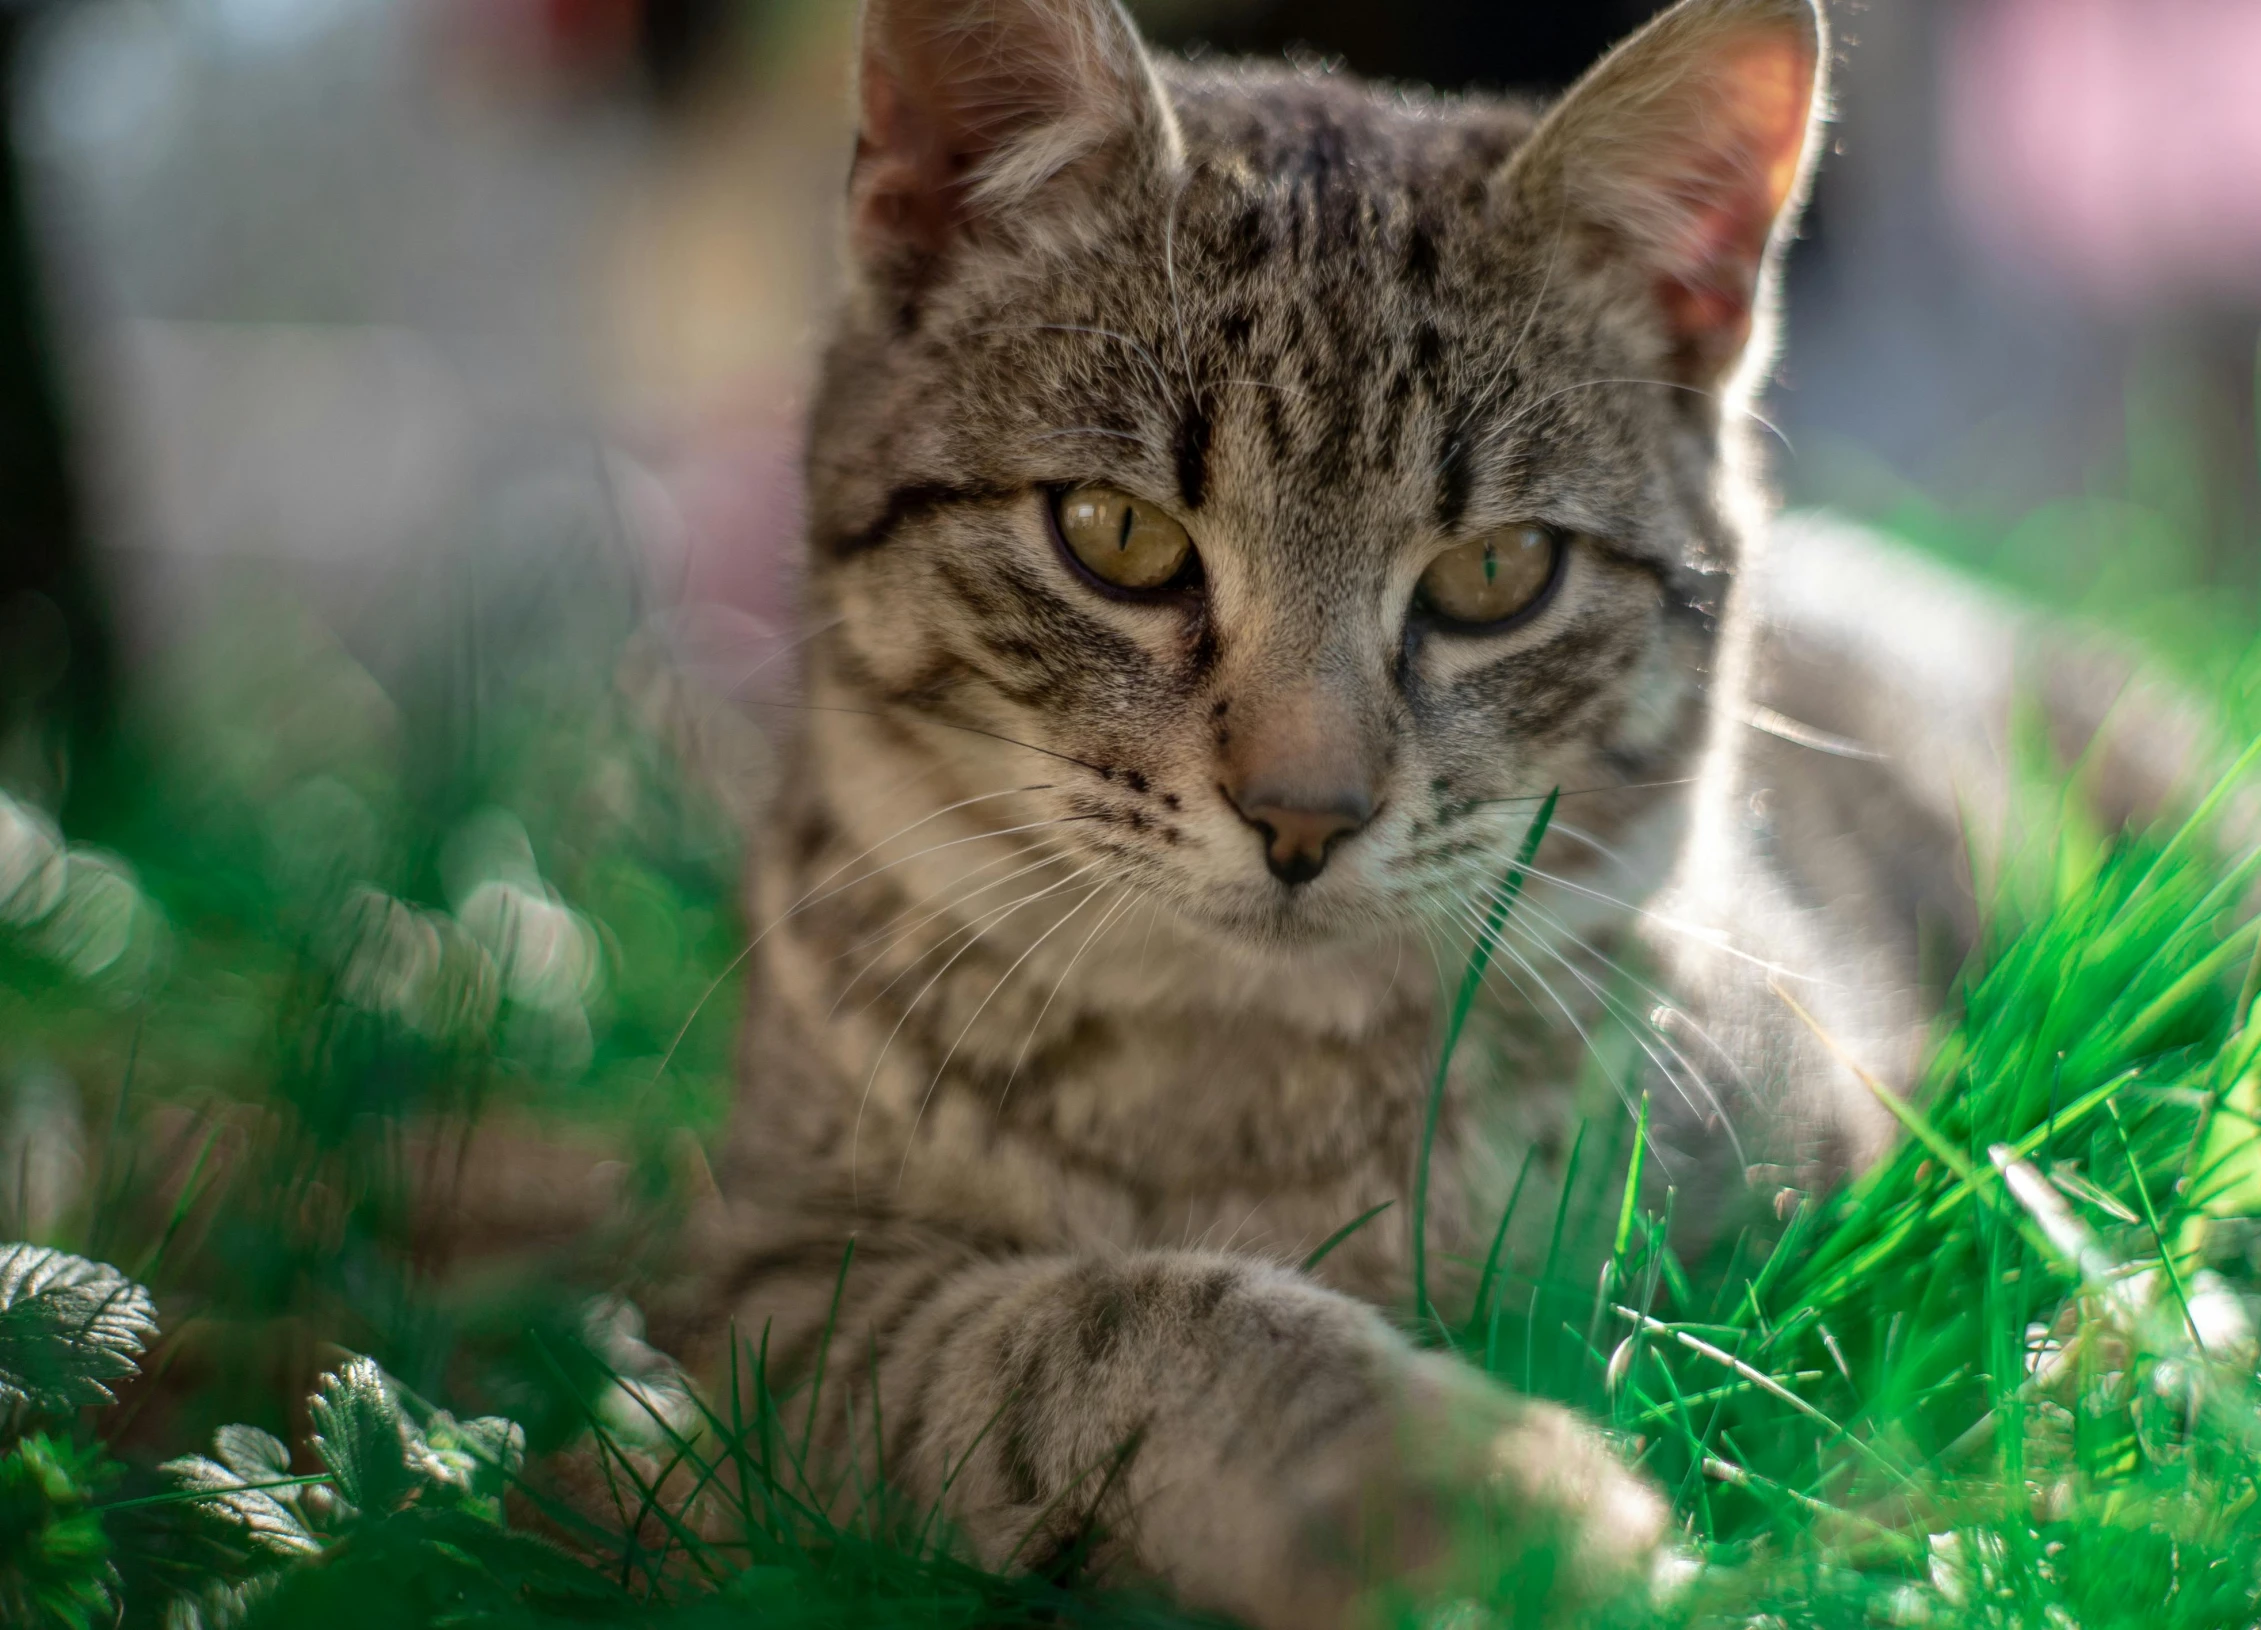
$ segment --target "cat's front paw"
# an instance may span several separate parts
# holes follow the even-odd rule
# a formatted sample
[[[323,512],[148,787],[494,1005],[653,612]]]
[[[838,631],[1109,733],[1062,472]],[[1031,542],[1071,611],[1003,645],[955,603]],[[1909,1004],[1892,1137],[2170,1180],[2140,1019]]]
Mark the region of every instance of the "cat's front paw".
[[[1366,1492],[1387,1503],[1367,1513],[1364,1531],[1400,1552],[1381,1556],[1397,1568],[1376,1593],[1386,1599],[1443,1595],[1506,1609],[1501,1623],[1584,1623],[1605,1606],[1642,1606],[1673,1573],[1671,1512],[1659,1489],[1628,1467],[1603,1432],[1559,1406],[1514,1395],[1442,1355],[1422,1354],[1409,1361],[1396,1423],[1395,1462]]]
[[[1334,1472],[1341,1486],[1327,1491],[1308,1542],[1321,1554],[1333,1546],[1355,1584],[1342,1622],[1395,1621],[1412,1605],[1445,1601],[1472,1604],[1474,1621],[1536,1625],[1587,1624],[1609,1608],[1645,1605],[1670,1562],[1671,1512],[1660,1492],[1626,1465],[1602,1432],[1560,1407],[1513,1394],[1442,1354],[1410,1355],[1391,1379],[1389,1403],[1352,1458]]]
[[[1394,1336],[1302,1373],[1312,1401],[1277,1400],[1271,1406],[1286,1431],[1270,1435],[1229,1426],[1215,1442],[1198,1491],[1190,1479],[1156,1491],[1144,1514],[1147,1558],[1196,1605],[1220,1607],[1266,1630],[1329,1630],[1408,1622],[1407,1615],[1450,1604],[1453,1621],[1534,1629],[1606,1622],[1617,1608],[1638,1613],[1673,1570],[1671,1512],[1661,1493],[1626,1464],[1602,1432],[1557,1406],[1517,1396],[1447,1356],[1412,1351]]]

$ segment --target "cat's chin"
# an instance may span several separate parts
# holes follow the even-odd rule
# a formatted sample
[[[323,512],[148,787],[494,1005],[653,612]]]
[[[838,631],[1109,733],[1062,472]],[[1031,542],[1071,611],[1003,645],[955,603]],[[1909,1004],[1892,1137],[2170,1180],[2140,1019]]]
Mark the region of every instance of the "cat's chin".
[[[1290,955],[1351,948],[1389,938],[1408,923],[1403,913],[1390,910],[1386,902],[1356,892],[1250,885],[1206,891],[1180,907],[1181,913],[1211,936],[1244,951]]]

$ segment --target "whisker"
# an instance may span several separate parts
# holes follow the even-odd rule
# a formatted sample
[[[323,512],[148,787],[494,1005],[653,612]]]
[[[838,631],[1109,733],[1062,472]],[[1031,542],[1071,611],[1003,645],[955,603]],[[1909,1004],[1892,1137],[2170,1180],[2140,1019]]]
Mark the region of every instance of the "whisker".
[[[1433,974],[1440,988],[1448,986],[1451,979],[1446,970],[1448,965],[1453,959],[1446,954],[1446,948],[1441,942],[1436,924],[1425,918],[1415,918],[1414,925],[1431,957]],[[1460,961],[1465,962],[1464,956]]]
[[[1640,995],[1657,1004],[1679,1008],[1673,998],[1644,979],[1628,965],[1580,936],[1563,918],[1534,901],[1529,903],[1527,917],[1553,930],[1557,936],[1594,958],[1602,967],[1626,980]],[[1729,1056],[1718,1041],[1698,1026],[1695,1033],[1723,1057]]]
[[[969,797],[935,811],[879,840],[858,855],[850,858],[810,887],[810,891],[764,926],[719,970],[694,1003],[663,1054],[654,1072],[654,1082],[663,1077],[691,1028],[704,1008],[724,983],[747,961],[768,935],[799,912],[841,891],[837,889],[818,897],[814,892],[833,877],[896,839],[935,819],[972,805],[1035,791],[1047,790],[1045,785],[1039,784]],[[915,854],[889,866],[920,857]],[[1067,817],[1066,820],[1080,820],[1088,817]],[[852,887],[857,879],[840,888]],[[976,841],[971,838],[956,841]]]
[[[1661,1003],[1667,999],[1619,962],[1572,931],[1566,923],[1527,894],[1519,903],[1518,913],[1502,926],[1534,951],[1547,955],[1575,980],[1647,1057],[1651,1065],[1696,1113],[1712,1115],[1725,1127],[1739,1161],[1743,1153],[1740,1138],[1709,1080],[1670,1036],[1666,1035],[1576,964],[1553,940],[1532,925],[1542,924],[1608,969],[1629,980],[1640,992]],[[1537,981],[1577,1030],[1582,1044],[1599,1060],[1601,1056],[1591,1035],[1536,967],[1514,950],[1507,953]],[[1475,901],[1457,897],[1451,902],[1463,925],[1481,930],[1483,914]],[[1724,1058],[1730,1057],[1713,1038],[1699,1030],[1700,1037]],[[1631,1108],[1630,1094],[1621,1083],[1614,1083]],[[1670,1056],[1670,1062],[1656,1051],[1660,1044]],[[1690,1093],[1691,1081],[1700,1095]]]
[[[1568,1022],[1586,1052],[1598,1059],[1602,1056],[1580,1018],[1536,968],[1502,938],[1493,938],[1495,949],[1507,955],[1553,1004]],[[1473,940],[1481,941],[1488,933],[1487,915],[1466,902],[1456,902],[1457,911],[1451,921],[1470,932]],[[1543,1007],[1513,974],[1494,960],[1486,970],[1486,977],[1496,976],[1505,980],[1524,1004],[1535,1012]]]
[[[906,716],[917,722],[959,731],[1016,747],[1083,768],[1105,780],[1110,776],[1106,769],[1070,754],[987,729],[937,717],[931,713],[911,711]],[[747,705],[832,713],[881,719],[902,719],[906,714],[834,704],[756,698],[747,700]]]
[[[1698,777],[1684,777],[1675,779],[1634,783],[1621,783],[1577,789],[1562,789],[1558,796],[1562,799],[1618,792],[1671,789],[1698,784]],[[1473,800],[1463,807],[1479,808],[1510,804],[1543,802],[1549,793],[1539,792],[1525,795],[1511,795],[1489,799]]]
[[[1607,1062],[1582,1019],[1534,964],[1503,936],[1494,939],[1496,950],[1507,956],[1528,976],[1560,1011],[1577,1036],[1584,1051],[1599,1063]],[[1627,1085],[1612,1076],[1611,1084],[1630,1111],[1634,1106],[1634,1100]],[[1487,923],[1470,907],[1465,925],[1482,932]],[[1637,1034],[1633,1037],[1637,1044],[1645,1045]],[[1518,992],[1528,1001],[1528,992]],[[1662,1066],[1651,1054],[1652,1062]],[[1578,970],[1568,968],[1575,975]]]
[[[1200,395],[1191,361],[1189,339],[1182,306],[1174,258],[1174,241],[1179,209],[1184,195],[1185,185],[1182,179],[1172,190],[1165,219],[1164,248],[1165,273],[1172,315],[1180,348],[1187,393],[1197,399]]]
[[[780,648],[756,663],[736,680],[724,694],[726,700],[734,702],[742,700],[742,691],[756,676],[785,658],[796,653],[812,641],[838,627],[846,620],[844,616],[837,616],[795,636]]]
[[[916,860],[957,847],[1018,835],[1022,833],[1070,824],[1080,824],[1097,818],[1092,816],[1074,815],[1047,818],[1000,829],[991,829],[928,845],[881,864],[814,898],[806,897],[791,910],[803,910]]]
[[[1001,906],[991,908],[953,930],[923,952],[868,998],[858,1012],[866,1011],[917,970],[920,965],[949,946],[962,935],[971,935],[938,972],[944,971],[992,926],[1022,908],[1073,885],[1076,880],[1103,864],[1103,860],[1092,860],[1067,877],[1046,885]],[[919,992],[922,998],[931,982]]]
[[[976,932],[943,963],[906,1005],[875,1056],[859,1101],[858,1113],[852,1127],[849,1166],[852,1199],[856,1197],[859,1168],[860,1132],[871,1094],[884,1061],[908,1019],[948,971],[981,940],[989,928],[1019,910],[1069,886],[1101,863],[1095,861],[1065,879],[984,918]]]
[[[850,883],[861,883],[888,870],[941,851],[993,837],[1002,839],[1063,824],[1085,824],[1098,818],[1094,813],[1045,818],[1004,828],[991,829],[923,847],[870,870]],[[953,877],[936,889],[901,908],[889,922],[897,922],[911,911],[937,898],[942,891],[969,881],[1001,866],[1027,860],[1032,853],[1051,857],[1069,852],[1036,841],[1011,844],[1005,852]],[[868,935],[841,954],[846,955],[872,942]],[[874,933],[885,933],[887,925],[882,924]]]
[[[1023,858],[1024,851],[1016,849],[1003,855],[995,857],[952,879],[942,887],[908,902],[870,932],[837,952],[830,960],[838,962],[883,941],[895,938],[895,929],[913,912],[933,902],[951,889],[970,883],[985,873]],[[1066,851],[1048,851],[1041,859],[1026,863],[1008,877],[1017,876],[1049,859],[1063,857]]]
[[[1551,823],[1550,829],[1583,844],[1597,855],[1629,873],[1635,870],[1633,862],[1621,849],[1607,843],[1594,834],[1558,818]]]
[[[1540,287],[1530,306],[1516,340],[1481,389],[1474,393],[1471,399],[1476,402],[1486,402],[1509,372],[1524,348],[1550,290],[1567,233],[1566,225],[1559,222]]]
[[[1219,1249],[1225,1252],[1231,1251],[1241,1234],[1267,1204],[1278,1195],[1279,1185],[1275,1184],[1265,1195],[1253,1202],[1241,1220],[1227,1237]]]
[[[938,887],[904,904],[890,918],[838,953],[833,960],[839,960],[871,946],[890,936],[893,930],[914,912],[936,902],[952,889],[969,884],[1000,867],[1021,863],[1014,871],[998,881],[1008,881],[1041,864],[1068,856],[1072,851],[1047,847],[1038,848],[1036,859],[1029,859],[1030,849],[1017,844],[1008,851],[951,877]],[[941,907],[946,911],[955,900]]]
[[[1525,869],[1530,877],[1629,913],[1666,931],[1682,936],[1763,971],[1783,977],[1807,981],[1813,977],[1753,955],[1732,945],[1724,931],[1670,917],[1561,875],[1544,871],[1533,865]]]
[[[844,871],[884,849],[887,845],[932,822],[962,809],[1008,797],[1050,790],[1052,784],[1029,784],[1024,786],[970,796],[939,808],[875,841],[862,851],[842,862],[815,882],[792,909],[798,909],[821,889]],[[897,785],[906,785],[920,777],[914,776]],[[904,859],[918,858],[915,854]]]
[[[1850,738],[1807,725],[1772,708],[1754,704],[1747,709],[1742,722],[1747,726],[1786,742],[1828,755],[1870,762],[1891,762],[1891,753]]]
[[[1001,1114],[1029,1050],[1041,1029],[1042,1024],[1085,950],[1114,917],[1118,908],[1110,907],[1068,962],[1032,1021],[1029,1031],[1015,1057],[1014,1062],[1001,1089],[997,1107]],[[1125,900],[1133,900],[1139,897],[1136,889],[1126,894]]]
[[[896,1177],[896,1187],[900,1187],[915,1145],[915,1135],[925,1111],[957,1051],[989,1005],[1024,964],[1056,933],[1076,916],[1109,885],[1103,880],[1083,895],[1072,908],[1035,939],[1008,967],[977,1005],[936,1067],[905,1135],[903,1152]],[[1103,912],[1100,927],[1109,919]]]
[[[1378,1008],[1386,1009],[1390,998],[1394,994],[1403,965],[1405,946],[1403,936],[1398,936],[1397,954],[1393,961],[1392,974],[1377,1004]]]
[[[1139,969],[1142,977],[1147,967],[1153,933],[1160,907],[1160,900],[1150,893],[1146,895],[1147,915],[1146,935],[1142,941],[1139,963]]]
[[[1609,386],[1653,386],[1709,398],[1725,406],[1725,399],[1720,392],[1679,381],[1644,377],[1614,377],[1590,379],[1555,389],[1527,403],[1518,404],[1515,410],[1485,435],[1484,444],[1488,449],[1502,440],[1545,403],[1576,390]],[[1754,409],[1746,406],[1735,410],[1773,435],[1790,455],[1795,457],[1795,449],[1781,429]]]
[[[1692,1111],[1716,1118],[1726,1130],[1739,1163],[1744,1163],[1741,1142],[1726,1108],[1706,1076],[1673,1039],[1580,968],[1556,946],[1524,924],[1514,925],[1534,949],[1545,951],[1615,1018],[1626,1034],[1639,1046],[1659,1075],[1672,1086]],[[1651,995],[1656,995],[1612,959],[1593,950],[1573,935],[1571,940]],[[1670,1065],[1651,1045],[1651,1038],[1670,1055]],[[1707,1035],[1703,1037],[1723,1059],[1729,1056]]]
[[[899,931],[885,934],[886,942],[842,987],[826,1017],[830,1020],[856,987],[875,971],[888,952],[926,924],[960,909],[989,890],[1004,886],[1046,866],[1063,863],[1075,857],[1065,854],[1054,854],[1023,866],[1008,875],[964,893]],[[962,927],[953,931],[912,961],[911,968],[962,932]],[[885,993],[885,986],[873,998]],[[843,958],[853,952],[842,952]]]

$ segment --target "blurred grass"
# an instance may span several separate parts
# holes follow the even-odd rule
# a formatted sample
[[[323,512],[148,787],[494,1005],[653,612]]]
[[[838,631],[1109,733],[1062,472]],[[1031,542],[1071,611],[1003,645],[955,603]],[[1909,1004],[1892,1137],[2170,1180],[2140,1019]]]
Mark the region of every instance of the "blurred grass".
[[[0,1621],[56,1625],[891,1624],[1184,1623],[1154,1601],[965,1567],[929,1517],[872,1495],[847,1526],[796,1446],[807,1400],[769,1392],[753,1334],[724,1396],[689,1399],[607,1301],[659,1244],[731,1096],[738,812],[677,746],[719,726],[587,578],[528,595],[436,593],[442,617],[389,662],[351,649],[306,607],[263,591],[205,632],[116,749],[134,796],[63,835],[21,801],[0,805],[0,1108],[15,1164],[0,1176],[0,1232],[113,1263],[153,1292],[159,1321],[115,1404],[10,1402],[8,1301],[0,1293]],[[1782,1215],[1689,1262],[1665,1246],[1674,1199],[1643,1166],[1631,1117],[1589,1125],[1563,1191],[1520,1198],[1544,1217],[1482,1270],[1473,1306],[1438,1308],[1423,1328],[1512,1384],[1589,1410],[1673,1493],[1701,1570],[1651,1624],[2246,1629],[2261,1621],[2261,1403],[2251,1319],[2261,1281],[2261,1044],[2249,875],[2190,831],[2104,836],[2041,775],[2031,839],[2000,871],[1985,948],[1964,977],[1900,1149],[1841,1193],[1785,1197]],[[1894,519],[1925,542],[2152,640],[2244,725],[2261,725],[2253,607],[2206,589],[2171,517],[2122,494],[1992,527],[1911,506]],[[449,1256],[419,1209],[466,1127],[521,1124],[611,1157],[617,1222],[571,1242],[487,1237]],[[549,1503],[519,1467],[596,1425],[618,1510],[611,1520]],[[1403,1607],[1407,1624],[1535,1623],[1550,1589],[1523,1558],[1446,1609]],[[2101,564],[2077,586],[2036,543],[2072,530]],[[693,1485],[721,1504],[695,1527],[678,1513]]]

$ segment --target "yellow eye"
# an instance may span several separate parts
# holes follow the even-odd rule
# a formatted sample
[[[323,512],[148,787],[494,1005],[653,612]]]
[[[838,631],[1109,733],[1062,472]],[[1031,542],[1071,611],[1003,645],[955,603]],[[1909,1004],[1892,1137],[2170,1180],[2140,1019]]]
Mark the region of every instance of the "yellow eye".
[[[1180,524],[1150,503],[1108,486],[1086,485],[1069,490],[1055,500],[1055,516],[1061,538],[1080,563],[1105,583],[1132,591],[1163,588],[1179,576],[1192,552],[1191,539]]]
[[[1564,544],[1562,532],[1534,522],[1507,525],[1449,549],[1435,559],[1420,578],[1416,603],[1450,622],[1474,627],[1501,623],[1534,605],[1553,581]]]

